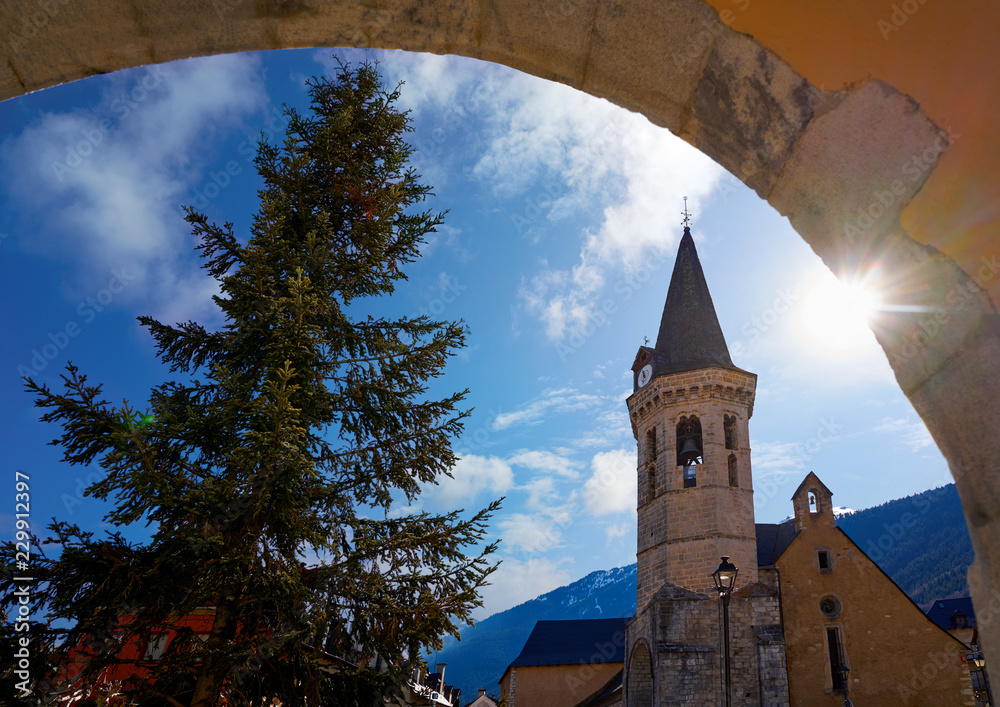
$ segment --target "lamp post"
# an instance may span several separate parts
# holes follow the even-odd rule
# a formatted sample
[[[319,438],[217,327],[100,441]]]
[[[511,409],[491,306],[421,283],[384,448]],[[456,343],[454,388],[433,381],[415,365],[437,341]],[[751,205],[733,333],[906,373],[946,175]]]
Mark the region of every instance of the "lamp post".
[[[731,707],[730,647],[729,642],[729,615],[728,611],[730,596],[735,584],[738,568],[729,561],[729,556],[722,556],[722,561],[712,576],[717,590],[721,598],[723,610],[723,636],[724,660],[725,706]]]
[[[837,671],[840,676],[840,680],[843,687],[844,702],[843,703],[844,707],[853,707],[853,702],[848,698],[849,690],[849,676],[850,668],[845,665],[842,662]]]
[[[993,706],[993,699],[988,676],[985,667],[985,658],[979,647],[974,645],[973,652],[968,654],[967,659],[976,669],[979,673],[980,678],[982,682],[982,687],[985,691],[987,704],[991,707]]]

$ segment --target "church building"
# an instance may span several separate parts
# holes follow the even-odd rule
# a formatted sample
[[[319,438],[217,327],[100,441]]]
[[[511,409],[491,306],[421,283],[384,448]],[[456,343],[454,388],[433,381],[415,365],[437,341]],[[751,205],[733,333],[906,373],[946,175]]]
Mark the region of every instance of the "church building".
[[[637,610],[625,627],[622,673],[593,695],[587,690],[537,695],[525,684],[504,692],[510,707],[572,707],[616,705],[625,707],[726,706],[754,707],[876,705],[976,705],[967,659],[969,647],[936,624],[836,525],[831,490],[811,471],[791,496],[792,518],[777,524],[755,523],[749,425],[753,413],[757,376],[733,364],[689,229],[685,225],[654,346],[640,346],[632,366],[634,390],[626,402],[637,447]],[[550,677],[568,685],[587,667],[582,663],[558,667],[549,661]],[[732,580],[729,593],[717,589],[716,570],[721,584]],[[559,629],[546,626],[550,639]]]
[[[688,225],[684,227],[655,346],[640,346],[633,365],[634,392],[626,401],[638,448],[637,614],[627,627],[623,701],[627,707],[679,705],[837,705],[975,705],[966,657],[969,648],[933,623],[835,523],[831,492],[813,472],[806,476],[792,497],[793,518],[780,524],[755,524],[749,427],[758,377],[732,362]],[[712,572],[730,564],[738,569],[726,612]]]

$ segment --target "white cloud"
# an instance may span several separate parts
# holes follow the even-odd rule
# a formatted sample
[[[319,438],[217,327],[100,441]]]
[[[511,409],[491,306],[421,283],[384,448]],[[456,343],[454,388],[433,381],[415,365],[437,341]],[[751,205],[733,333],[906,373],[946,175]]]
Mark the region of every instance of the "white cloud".
[[[536,399],[512,412],[499,414],[493,421],[493,429],[500,431],[519,424],[530,424],[539,422],[546,415],[580,411],[592,408],[600,403],[600,397],[593,395],[581,393],[571,388],[545,389]]]
[[[593,513],[599,515],[629,511],[635,512],[637,493],[637,476],[635,466],[635,452],[624,449],[599,453],[594,456],[592,462],[592,476],[585,482],[583,494],[587,509]]]
[[[657,253],[671,259],[678,239],[682,197],[687,195],[694,213],[719,182],[724,171],[704,154],[641,116],[567,86],[517,72],[509,68],[461,58],[387,53],[378,55],[388,82],[405,81],[399,104],[420,116],[425,109],[439,123],[426,126],[438,147],[458,126],[475,120],[480,128],[462,146],[475,162],[469,175],[488,185],[499,198],[513,200],[523,212],[511,215],[519,233],[537,242],[547,223],[575,216],[586,210],[594,211],[595,228],[579,233],[580,243],[577,262],[543,266],[527,275],[518,295],[522,309],[542,321],[548,338],[556,342],[580,330],[595,316],[595,300],[611,276],[633,273]],[[419,166],[426,176],[435,165]]]
[[[485,606],[476,612],[475,619],[480,620],[494,613],[498,613],[564,585],[568,584],[574,579],[560,566],[571,561],[568,557],[556,562],[544,557],[534,557],[523,561],[509,558],[504,559],[498,570],[490,577],[491,585],[484,588],[480,594]]]
[[[752,440],[753,456],[752,465],[755,479],[760,482],[766,478],[770,478],[775,481],[786,476],[800,477],[809,472],[808,462],[813,456],[801,442],[765,442]]]
[[[545,451],[528,450],[518,452],[507,459],[512,464],[525,467],[534,471],[550,472],[573,480],[579,476],[577,469],[579,463],[563,455]]]
[[[441,477],[437,485],[423,486],[421,498],[429,504],[451,508],[462,506],[467,508],[480,493],[487,492],[494,496],[501,495],[513,485],[513,473],[510,466],[505,460],[495,457],[486,457],[470,454],[460,458],[452,471],[452,478]]]
[[[200,173],[201,160],[211,157],[209,146],[240,125],[247,116],[262,109],[266,100],[255,57],[247,55],[225,55],[122,72],[106,79],[101,101],[90,109],[44,114],[22,133],[7,140],[2,147],[8,190],[28,209],[40,227],[22,244],[47,256],[80,262],[81,282],[70,285],[85,293],[111,269],[126,267],[138,276],[122,296],[130,300],[141,296],[174,318],[187,318],[212,305],[206,299],[213,287],[195,265],[188,225],[182,219],[180,204],[193,202],[189,189],[208,178]],[[253,168],[244,157],[233,154],[240,171]],[[224,173],[218,181],[228,184],[234,175]]]
[[[540,552],[545,552],[561,545],[563,524],[556,518],[543,514],[529,514],[517,513],[506,517],[498,523],[504,543],[508,550],[524,551],[529,553]]]
[[[635,525],[623,522],[622,523],[610,524],[605,526],[606,545],[611,545],[612,541],[618,538],[626,537],[632,530],[634,533]]]
[[[537,198],[524,214],[525,222],[536,222],[544,211],[546,220],[558,220],[591,204],[607,204],[595,230],[582,233],[579,260],[571,266],[546,267],[527,278],[518,295],[526,311],[539,317],[550,340],[557,341],[580,331],[597,316],[596,299],[612,273],[631,273],[642,267],[650,255],[670,256],[679,236],[678,215],[685,194],[697,214],[698,203],[709,195],[724,172],[707,157],[643,117],[558,84],[520,77],[512,81],[505,111],[498,111],[494,138],[473,173],[491,184],[500,195],[509,197],[535,190],[540,179],[544,184],[545,204]]]
[[[873,430],[877,432],[886,433],[895,441],[900,442],[909,448],[911,452],[917,452],[925,448],[935,446],[934,440],[923,422],[919,420],[915,421],[900,419],[894,419],[886,417],[882,421],[880,425]]]
[[[551,476],[541,476],[536,478],[521,486],[517,489],[528,493],[528,499],[524,502],[527,507],[535,509],[544,509],[550,507],[558,500],[559,496],[558,492],[555,486],[555,479]]]

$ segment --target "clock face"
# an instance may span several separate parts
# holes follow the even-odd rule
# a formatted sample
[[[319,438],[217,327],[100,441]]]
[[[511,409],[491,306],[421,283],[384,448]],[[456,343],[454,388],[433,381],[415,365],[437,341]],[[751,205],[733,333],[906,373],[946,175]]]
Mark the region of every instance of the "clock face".
[[[637,384],[639,388],[643,387],[651,380],[652,374],[652,364],[646,364],[639,372],[637,378]]]

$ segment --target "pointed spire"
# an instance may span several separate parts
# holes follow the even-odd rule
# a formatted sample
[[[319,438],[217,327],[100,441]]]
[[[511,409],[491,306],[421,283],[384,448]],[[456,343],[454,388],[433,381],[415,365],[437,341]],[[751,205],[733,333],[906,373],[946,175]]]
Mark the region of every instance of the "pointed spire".
[[[655,349],[662,362],[658,372],[670,372],[696,369],[712,366],[735,369],[720,325],[688,225],[684,225],[684,234],[680,243],[663,312]]]

